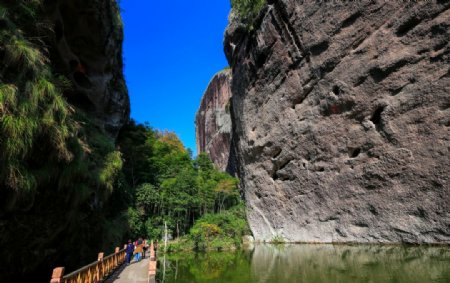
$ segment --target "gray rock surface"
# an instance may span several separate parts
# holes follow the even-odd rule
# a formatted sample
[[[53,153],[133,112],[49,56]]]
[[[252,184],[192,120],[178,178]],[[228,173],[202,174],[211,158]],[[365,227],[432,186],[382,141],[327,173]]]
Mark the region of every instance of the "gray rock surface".
[[[59,72],[66,74],[73,83],[75,91],[65,93],[68,101],[96,119],[99,126],[103,127],[112,137],[117,136],[119,130],[129,117],[130,108],[129,99],[122,71],[122,49],[123,31],[119,11],[115,1],[107,0],[59,0],[49,4],[47,8],[50,12],[55,32],[52,63],[56,65]]]
[[[279,235],[290,242],[367,242],[450,243],[450,188],[449,179],[450,157],[449,127],[450,123],[450,1],[424,1],[419,3],[395,1],[369,1],[339,2],[279,0],[269,1],[256,23],[253,31],[247,32],[232,14],[225,36],[225,51],[232,70],[232,107],[233,137],[236,143],[241,183],[245,192],[249,222],[256,240],[269,240]]]
[[[236,167],[234,159],[235,155],[230,151],[231,139],[231,131],[232,127],[230,111],[231,87],[231,71],[227,69],[216,74],[211,80],[202,98],[199,108],[197,112],[195,121],[196,127],[196,135],[197,153],[206,152],[210,157],[213,162],[220,170],[229,172],[230,174],[234,175],[236,171]]]

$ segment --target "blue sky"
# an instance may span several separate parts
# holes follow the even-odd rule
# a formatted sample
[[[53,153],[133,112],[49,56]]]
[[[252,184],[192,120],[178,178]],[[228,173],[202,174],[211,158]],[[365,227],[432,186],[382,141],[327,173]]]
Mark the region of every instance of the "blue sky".
[[[123,54],[125,66],[124,71],[131,102],[131,117],[138,122],[149,122],[152,127],[163,130],[171,130],[177,133],[185,145],[195,153],[195,128],[194,119],[203,93],[213,75],[228,65],[223,52],[223,36],[227,23],[227,19],[230,8],[230,0],[197,0],[193,1],[179,0],[166,1],[136,0],[122,0],[120,3],[125,31]]]

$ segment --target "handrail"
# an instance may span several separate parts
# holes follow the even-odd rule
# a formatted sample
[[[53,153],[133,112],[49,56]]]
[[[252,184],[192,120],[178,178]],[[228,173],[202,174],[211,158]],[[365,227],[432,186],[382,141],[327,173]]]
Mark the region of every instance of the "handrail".
[[[54,269],[50,283],[94,283],[99,282],[109,275],[119,266],[124,262],[126,257],[125,248],[121,250],[117,247],[114,253],[103,258],[104,253],[99,253],[98,260],[87,265],[64,276],[64,267],[59,267]]]
[[[148,272],[148,283],[155,283],[156,281],[156,272],[157,266],[156,255],[153,242],[152,240],[150,247],[150,258]]]

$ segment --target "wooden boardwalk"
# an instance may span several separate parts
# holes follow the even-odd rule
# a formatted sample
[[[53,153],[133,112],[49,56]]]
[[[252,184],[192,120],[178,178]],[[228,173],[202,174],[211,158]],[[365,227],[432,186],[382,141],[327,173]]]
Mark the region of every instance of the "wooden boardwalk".
[[[149,267],[149,253],[147,253],[145,258],[138,262],[132,261],[130,265],[124,264],[116,271],[114,273],[110,278],[105,281],[105,283],[149,283],[148,265]]]
[[[121,250],[117,247],[114,254],[104,257],[104,253],[99,253],[98,260],[83,267],[69,274],[64,276],[65,267],[58,267],[53,270],[52,277],[49,283],[80,283],[78,282],[90,283],[105,282],[110,283],[114,282],[119,283],[123,283],[127,282],[132,283],[155,283],[156,275],[156,268],[157,264],[156,259],[156,255],[153,243],[152,242],[146,255],[146,257],[138,262],[134,260],[129,264],[125,263],[125,254],[126,246]]]

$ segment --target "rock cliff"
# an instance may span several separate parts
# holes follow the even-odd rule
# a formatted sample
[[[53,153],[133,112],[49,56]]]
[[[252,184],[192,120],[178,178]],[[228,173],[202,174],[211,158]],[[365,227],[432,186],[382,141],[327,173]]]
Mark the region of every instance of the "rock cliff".
[[[114,1],[96,0],[75,0],[63,1],[59,0],[47,5],[51,20],[54,26],[53,56],[52,60],[57,70],[72,80],[74,88],[72,92],[66,92],[68,101],[94,117],[98,122],[111,136],[115,137],[122,126],[128,119],[130,110],[129,100],[122,72],[122,48],[123,32],[119,9]]]
[[[250,32],[232,13],[225,37],[225,51],[232,70],[232,104],[233,138],[236,142],[240,176],[245,194],[250,225],[256,240],[270,240],[277,236],[292,242],[367,242],[450,243],[450,186],[449,181],[450,69],[450,1],[407,2],[395,1],[318,2],[314,1],[274,0],[267,2]]]
[[[30,1],[0,1],[0,256],[2,260],[0,282],[27,282],[31,278],[37,282],[47,281],[54,266],[66,266],[66,271],[73,270],[95,259],[98,252],[121,242],[126,230],[126,223],[116,220],[122,218],[125,202],[114,202],[115,198],[123,200],[124,186],[116,186],[123,162],[121,153],[115,143],[115,138],[123,124],[129,119],[129,100],[122,72],[122,25],[116,0],[52,0],[34,0]]]
[[[206,90],[202,98],[199,108],[197,112],[195,121],[196,125],[196,135],[197,153],[206,152],[210,157],[213,162],[220,170],[229,172],[230,174],[234,175],[236,171],[236,166],[234,160],[235,155],[230,151],[231,137],[231,118],[230,114],[231,84],[231,71],[227,69],[218,73],[213,77]]]

